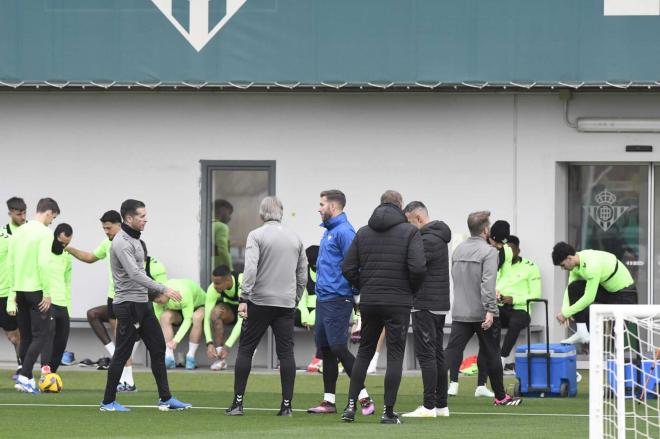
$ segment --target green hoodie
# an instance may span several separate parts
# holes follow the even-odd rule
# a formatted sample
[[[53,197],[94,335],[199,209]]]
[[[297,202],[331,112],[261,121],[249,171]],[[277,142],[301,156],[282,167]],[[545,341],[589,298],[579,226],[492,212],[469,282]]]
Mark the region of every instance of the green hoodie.
[[[45,270],[47,261],[51,252],[51,248],[54,237],[52,231],[40,221],[32,220],[16,230],[9,241],[8,254],[7,260],[11,291],[28,292],[43,291],[48,298],[47,287],[48,281]]]
[[[68,308],[69,315],[71,315],[71,285],[72,263],[72,256],[66,252],[58,255],[51,252],[48,258],[47,265],[48,286],[46,291],[47,295],[51,297],[52,304],[55,305]]]
[[[109,279],[108,288],[108,292],[107,294],[109,298],[114,299],[115,292],[114,289],[114,281],[113,281],[111,268],[109,260],[110,249],[112,241],[106,238],[105,240],[101,242],[97,248],[93,252],[94,256],[100,260],[108,258],[108,275]]]
[[[608,292],[613,294],[634,284],[634,281],[627,267],[612,254],[604,251],[592,250],[584,250],[577,253],[580,263],[570,271],[568,283],[569,284],[577,280],[584,280],[587,282],[583,296],[571,306],[568,294],[568,288],[565,290],[562,309],[562,314],[568,318],[583,310],[593,303],[596,297],[599,285],[601,286]],[[616,274],[610,278],[616,267],[617,271]]]
[[[204,292],[197,283],[189,279],[172,279],[165,282],[166,286],[180,293],[182,297],[180,302],[170,300],[164,305],[154,302],[153,305],[156,316],[159,321],[162,314],[165,310],[176,310],[181,311],[183,318],[182,322],[174,337],[175,343],[180,343],[183,338],[192,326],[192,321],[194,310],[205,304],[205,296]]]
[[[240,285],[243,280],[243,273],[239,273],[238,279],[234,279],[234,284],[232,288],[221,293],[218,293],[212,283],[208,286],[206,293],[204,324],[204,332],[207,345],[213,341],[213,336],[211,328],[211,316],[213,309],[221,297],[223,302],[233,306],[238,306],[239,302],[238,299],[240,296]]]

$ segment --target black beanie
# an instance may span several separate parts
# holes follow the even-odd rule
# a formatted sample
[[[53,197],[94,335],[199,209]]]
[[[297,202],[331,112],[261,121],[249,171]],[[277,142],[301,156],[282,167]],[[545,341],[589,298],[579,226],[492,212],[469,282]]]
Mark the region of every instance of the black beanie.
[[[491,226],[490,231],[490,238],[495,241],[499,243],[507,243],[509,238],[510,232],[510,226],[508,222],[502,220],[498,220]]]

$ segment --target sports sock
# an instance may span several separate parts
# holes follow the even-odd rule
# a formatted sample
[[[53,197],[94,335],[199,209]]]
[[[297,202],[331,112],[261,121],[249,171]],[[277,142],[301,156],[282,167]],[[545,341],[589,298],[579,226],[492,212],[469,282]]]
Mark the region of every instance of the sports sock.
[[[174,358],[174,351],[168,347],[166,349],[166,357]]]
[[[125,383],[130,386],[134,386],[134,380],[132,370],[132,366],[127,366],[123,368],[122,374],[120,380],[121,383]]]
[[[394,415],[393,406],[384,406],[384,411],[388,416],[392,416]]]
[[[189,342],[189,347],[187,355],[189,357],[193,357],[194,359],[197,350],[199,346],[199,343],[195,343]]]
[[[115,349],[115,345],[112,341],[110,342],[104,346],[108,352],[110,356],[110,357],[114,356]]]
[[[140,341],[136,341],[132,350],[131,358],[133,358],[134,355],[138,348],[140,344]]]
[[[222,346],[218,346],[217,348],[216,346],[216,352],[219,356],[220,354],[221,353],[223,348]]]
[[[576,326],[576,333],[579,333],[583,335],[588,336],[589,335],[589,331],[586,323],[577,323]]]
[[[323,398],[324,400],[333,404],[337,403],[336,402],[336,398],[335,394],[331,393],[324,393],[324,397]]]
[[[243,403],[243,395],[236,394],[234,398],[234,405],[242,405]]]
[[[366,388],[363,388],[360,392],[358,396],[358,399],[361,400],[365,398],[368,398],[369,396],[368,392],[367,392]]]
[[[502,368],[503,367],[504,369],[506,362],[506,357],[501,357]]]

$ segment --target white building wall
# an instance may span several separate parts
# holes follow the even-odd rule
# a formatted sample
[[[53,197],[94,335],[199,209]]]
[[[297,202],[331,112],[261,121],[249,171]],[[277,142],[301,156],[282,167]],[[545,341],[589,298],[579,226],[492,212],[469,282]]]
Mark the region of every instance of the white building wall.
[[[563,225],[556,223],[556,208],[565,202],[565,194],[555,194],[557,161],[657,161],[659,153],[633,154],[623,152],[626,144],[653,144],[660,136],[645,134],[581,134],[564,124],[563,105],[556,94],[380,94],[266,94],[54,92],[42,93],[0,93],[0,142],[2,169],[0,201],[18,194],[26,199],[30,216],[40,196],[53,196],[63,210],[59,221],[69,222],[75,229],[73,246],[91,251],[104,237],[98,219],[106,209],[118,209],[122,200],[130,197],[146,201],[150,221],[143,236],[151,252],[166,264],[170,277],[200,278],[200,160],[277,160],[277,194],[284,202],[286,223],[298,232],[307,245],[318,241],[321,234],[317,209],[319,191],[330,188],[341,188],[348,196],[347,214],[356,227],[364,225],[384,189],[399,189],[406,202],[416,199],[426,202],[433,217],[447,221],[456,237],[467,234],[466,217],[473,210],[490,209],[494,219],[508,219],[521,239],[524,254],[541,265],[545,297],[549,298],[551,315],[559,311],[563,277],[551,264],[550,251]],[[653,95],[590,95],[579,95],[571,106],[572,116],[660,116],[660,97]],[[105,302],[107,268],[102,262],[89,266],[75,262],[73,280],[74,317],[85,317],[85,309]],[[552,336],[559,339],[559,327],[552,325]],[[0,358],[7,351],[0,346]]]

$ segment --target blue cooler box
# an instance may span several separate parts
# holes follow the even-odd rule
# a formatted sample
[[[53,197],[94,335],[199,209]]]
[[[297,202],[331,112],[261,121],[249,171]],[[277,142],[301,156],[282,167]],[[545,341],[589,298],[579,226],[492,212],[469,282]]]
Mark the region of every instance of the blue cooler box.
[[[549,344],[550,354],[550,393],[543,390],[548,386],[547,379],[547,358],[542,356],[527,358],[528,345],[524,345],[517,347],[515,357],[515,368],[520,387],[520,394],[527,396],[561,396],[562,383],[568,386],[568,396],[576,396],[577,392],[576,369],[576,353],[575,346],[571,344]],[[546,344],[531,344],[531,354],[545,354],[547,350]],[[528,375],[528,363],[531,359],[531,379]]]
[[[646,398],[655,399],[660,387],[660,361],[657,362],[655,368],[653,368],[653,360],[650,359],[641,361],[641,368],[638,362],[633,366],[627,357],[624,366],[624,378],[625,394],[630,397],[634,393],[638,398],[643,392],[643,388],[648,379]],[[616,392],[617,388],[617,383],[616,379],[617,367],[614,360],[608,360],[606,372],[609,386],[610,385],[612,392]],[[654,356],[650,353],[649,357]]]

